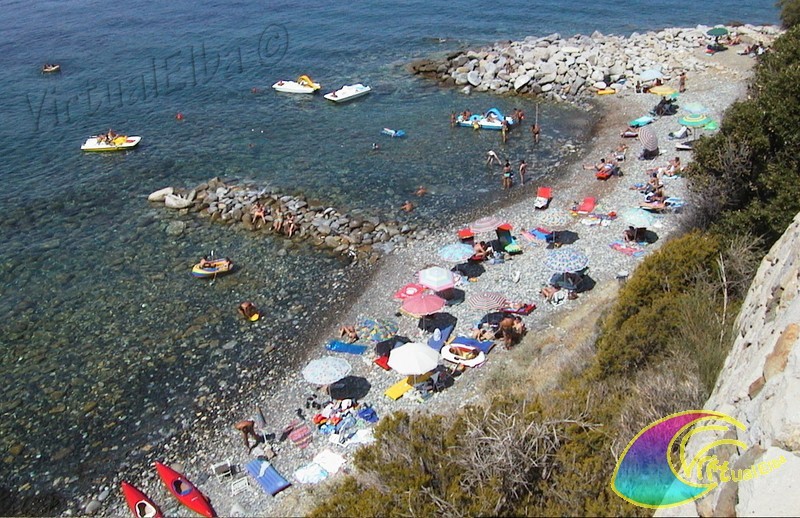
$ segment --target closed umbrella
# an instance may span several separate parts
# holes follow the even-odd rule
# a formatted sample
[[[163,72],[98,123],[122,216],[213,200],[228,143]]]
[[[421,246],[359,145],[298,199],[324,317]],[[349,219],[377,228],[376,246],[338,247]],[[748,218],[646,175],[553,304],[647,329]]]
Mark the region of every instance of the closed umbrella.
[[[427,373],[437,367],[439,359],[439,352],[426,344],[418,342],[410,342],[392,349],[389,356],[388,365],[397,372],[403,375],[410,375],[415,376]]]
[[[371,319],[367,318],[359,321],[357,328],[357,333],[360,338],[365,338],[377,342],[381,342],[389,339],[396,335],[398,328],[397,322],[387,319]]]
[[[482,311],[493,311],[507,306],[508,302],[506,298],[503,294],[495,292],[479,292],[470,296],[467,302],[467,304],[470,308]]]
[[[474,255],[475,251],[473,247],[464,243],[453,243],[446,245],[438,250],[438,255],[444,260],[453,263],[460,263],[465,261]]]
[[[341,358],[330,356],[326,356],[321,358],[313,360],[302,370],[302,374],[305,380],[311,383],[319,385],[328,385],[340,380],[349,374],[352,367],[347,361]]]
[[[545,266],[552,271],[561,273],[568,272],[577,272],[585,268],[588,264],[588,257],[582,252],[576,249],[561,248],[550,251],[544,262]]]
[[[621,212],[621,217],[630,225],[636,227],[649,227],[653,225],[655,221],[654,216],[649,212],[639,208],[630,208],[632,209],[627,209]]]
[[[401,311],[418,318],[433,314],[442,309],[446,303],[445,299],[433,294],[421,294],[405,299],[401,307]]]
[[[656,69],[651,69],[641,72],[639,75],[640,80],[645,81],[651,81],[662,77],[661,71]]]
[[[658,150],[658,140],[656,135],[654,131],[648,126],[643,127],[639,128],[638,135],[639,140],[642,144],[645,150],[650,151],[654,151]]]
[[[491,216],[487,217],[481,218],[473,222],[469,226],[470,230],[475,233],[481,233],[494,231],[500,226],[507,222],[499,217]]]
[[[418,272],[419,283],[422,285],[435,291],[441,291],[453,288],[455,284],[452,272],[444,268],[438,266],[434,266],[422,270]]]

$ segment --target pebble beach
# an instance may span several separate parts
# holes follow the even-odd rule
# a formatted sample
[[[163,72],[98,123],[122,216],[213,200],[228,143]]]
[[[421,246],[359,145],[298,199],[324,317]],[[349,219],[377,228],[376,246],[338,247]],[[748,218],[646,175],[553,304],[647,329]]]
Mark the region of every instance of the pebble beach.
[[[620,239],[627,224],[621,217],[600,220],[571,213],[574,203],[590,196],[598,199],[594,214],[618,214],[643,202],[643,196],[633,186],[647,181],[646,169],[666,166],[668,160],[678,155],[685,164],[691,161],[691,152],[677,152],[667,134],[679,130],[678,115],[662,117],[649,125],[658,137],[661,155],[653,160],[637,160],[642,145],[635,139],[620,139],[629,122],[648,113],[660,97],[635,93],[631,85],[620,85],[615,95],[594,96],[594,90],[608,87],[597,75],[591,83],[567,89],[558,102],[577,101],[598,113],[598,121],[586,149],[561,149],[567,159],[559,165],[557,176],[531,182],[521,190],[517,175],[507,203],[489,211],[478,210],[455,227],[429,231],[391,222],[366,222],[369,243],[332,239],[330,230],[308,232],[323,247],[343,255],[353,250],[352,274],[360,275],[363,288],[355,300],[344,301],[321,319],[330,325],[319,330],[318,344],[305,358],[292,358],[299,365],[330,353],[324,349],[325,340],[337,337],[339,327],[366,318],[394,319],[400,326],[398,334],[415,341],[427,340],[416,319],[397,313],[400,303],[391,296],[400,287],[416,280],[415,273],[428,265],[453,266],[440,260],[436,251],[445,244],[457,242],[456,231],[479,217],[496,216],[510,223],[523,253],[506,257],[503,264],[484,264],[485,271],[472,282],[463,277],[456,287],[468,298],[479,292],[500,292],[510,301],[536,304],[536,309],[523,319],[528,333],[510,351],[496,346],[482,366],[464,371],[450,387],[421,403],[407,397],[394,401],[382,395],[403,376],[374,366],[374,347],[361,356],[343,355],[353,367],[350,375],[367,379],[371,389],[360,402],[370,405],[380,418],[396,411],[449,414],[466,405],[481,403],[493,395],[493,380],[518,368],[541,372],[541,384],[530,389],[535,394],[553,385],[561,368],[582,363],[590,352],[586,347],[592,323],[612,300],[619,286],[647,254],[655,252],[680,226],[680,213],[655,214],[652,228],[659,239],[629,256],[609,246]],[[351,459],[356,447],[331,444],[326,436],[314,430],[311,446],[301,450],[281,435],[285,427],[298,417],[310,425],[315,410],[305,405],[312,395],[320,402],[325,397],[303,379],[299,369],[283,379],[255,379],[242,372],[236,402],[225,402],[229,411],[207,419],[198,405],[199,426],[183,430],[164,445],[158,457],[184,473],[208,496],[220,516],[283,516],[304,514],[337,474],[317,485],[299,484],[292,475],[325,449],[344,456],[343,472],[352,471]],[[710,117],[718,122],[729,105],[746,94],[746,83],[755,59],[735,53],[738,48],[708,56],[700,44],[680,50],[692,65],[678,105],[691,102],[706,106]],[[577,249],[587,255],[593,288],[558,306],[547,303],[538,293],[552,273],[543,264],[549,251],[544,241],[522,239],[520,231],[539,227],[573,233],[578,239],[561,247]],[[217,480],[210,467],[225,460],[240,467],[261,451],[247,452],[233,423],[243,419],[259,420],[261,413],[267,424],[259,429],[276,455],[270,462],[293,485],[273,498],[254,485],[235,496],[231,494],[230,479]],[[115,496],[118,479],[98,485],[97,492],[73,503],[67,514],[123,515],[128,512],[121,497]],[[120,474],[163,504],[162,511],[169,515],[189,514],[167,496],[150,466],[133,464],[129,472]],[[601,182],[582,166],[608,156],[621,142],[629,147],[620,167],[624,175]],[[482,315],[465,303],[449,305],[442,311],[457,319],[454,335],[467,335]],[[691,200],[684,177],[663,177],[666,195]],[[533,72],[526,84],[509,74],[510,87],[486,88],[501,94],[515,88],[525,94],[548,94],[530,85],[536,76]],[[534,209],[535,188],[542,184],[553,188],[553,200],[545,211]],[[664,83],[677,88],[679,62],[664,70]],[[502,167],[487,165],[500,190]],[[547,121],[542,119],[542,147],[549,144]],[[524,128],[518,128],[512,139],[531,138]],[[679,34],[702,33],[703,29],[666,30]],[[486,57],[498,48],[468,51]],[[650,63],[637,61],[629,70],[641,70]],[[497,142],[492,149],[504,160],[503,147]],[[766,42],[776,33],[771,27],[762,34]],[[299,207],[296,198],[282,200]],[[424,195],[414,203],[425,203]]]

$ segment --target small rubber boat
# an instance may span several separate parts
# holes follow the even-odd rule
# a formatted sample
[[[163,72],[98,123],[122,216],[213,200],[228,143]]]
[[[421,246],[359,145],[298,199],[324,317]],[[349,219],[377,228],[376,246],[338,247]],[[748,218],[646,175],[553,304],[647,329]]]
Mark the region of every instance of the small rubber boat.
[[[122,491],[128,505],[136,518],[163,518],[163,514],[155,503],[143,492],[131,484],[123,480],[121,483]]]
[[[406,133],[402,130],[393,130],[389,128],[383,128],[381,132],[382,134],[387,135],[391,137],[404,137]]]
[[[441,355],[443,359],[452,363],[460,364],[469,367],[475,367],[482,364],[486,359],[485,353],[473,346],[461,344],[452,344],[441,349]]]
[[[347,85],[335,91],[324,95],[324,98],[336,102],[345,102],[367,94],[371,91],[371,87],[358,83],[359,84]]]
[[[321,88],[321,84],[314,82],[308,75],[300,75],[296,81],[281,80],[272,85],[272,88],[279,92],[305,94],[312,94],[316,92]]]
[[[219,275],[231,272],[234,267],[234,263],[230,260],[226,258],[214,259],[204,262],[202,261],[194,265],[191,272],[192,276],[199,278],[210,278]]]
[[[89,137],[81,147],[81,151],[94,152],[120,151],[136,147],[140,143],[142,136],[125,136],[121,135],[112,139],[110,143],[106,142],[101,136],[95,136]]]
[[[60,72],[61,68],[59,64],[46,64],[41,68],[42,73],[53,73]]]
[[[480,129],[501,130],[504,119],[510,128],[514,123],[513,117],[505,116],[496,108],[490,108],[484,115],[474,114],[465,120],[463,114],[459,115],[456,120],[457,124],[462,127],[471,127],[475,129]]]
[[[211,518],[216,517],[216,513],[210,503],[208,497],[201,492],[180,473],[159,462],[155,461],[155,467],[160,477],[168,489],[177,500],[186,507],[203,516]]]

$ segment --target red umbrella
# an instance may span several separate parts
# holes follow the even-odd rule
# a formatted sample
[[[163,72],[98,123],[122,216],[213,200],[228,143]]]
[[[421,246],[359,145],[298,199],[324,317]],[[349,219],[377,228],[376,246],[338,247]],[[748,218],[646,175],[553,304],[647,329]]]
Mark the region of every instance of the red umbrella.
[[[401,307],[401,311],[418,318],[435,313],[442,309],[446,303],[445,299],[433,294],[421,294],[406,298]]]
[[[425,289],[425,287],[419,284],[414,283],[410,283],[402,287],[394,293],[393,298],[403,300],[413,296],[421,294]]]

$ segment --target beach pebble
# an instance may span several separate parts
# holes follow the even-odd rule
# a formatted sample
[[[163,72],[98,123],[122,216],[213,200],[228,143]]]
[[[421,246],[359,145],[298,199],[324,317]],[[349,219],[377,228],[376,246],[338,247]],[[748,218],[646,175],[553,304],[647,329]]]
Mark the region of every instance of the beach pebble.
[[[92,499],[86,506],[84,509],[84,512],[89,515],[92,515],[99,510],[101,506],[101,502],[95,499]]]

